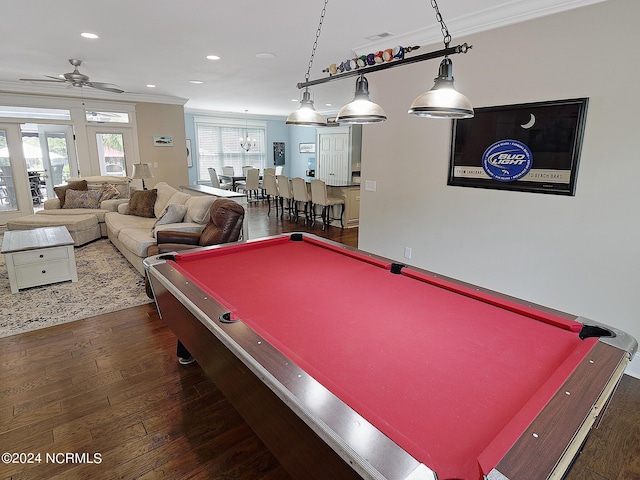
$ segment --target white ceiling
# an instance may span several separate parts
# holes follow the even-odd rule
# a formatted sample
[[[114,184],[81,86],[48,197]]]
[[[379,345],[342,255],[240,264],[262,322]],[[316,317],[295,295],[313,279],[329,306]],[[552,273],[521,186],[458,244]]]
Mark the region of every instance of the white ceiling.
[[[19,78],[42,78],[72,71],[67,59],[74,58],[84,60],[80,70],[94,81],[117,84],[127,92],[119,95],[82,88],[84,98],[118,99],[155,101],[159,99],[184,103],[186,109],[271,115],[287,115],[298,107],[299,91],[295,85],[304,80],[324,0],[217,0],[102,0],[11,1],[3,7],[0,37],[0,91],[54,94],[80,96],[80,89],[64,85],[20,82]],[[332,1],[328,3],[310,79],[326,76],[321,71],[332,63],[339,63],[354,56],[400,45],[432,45],[417,54],[442,48],[442,36],[429,0],[405,0],[399,3],[376,0]],[[601,1],[593,0],[439,0],[439,8],[453,38],[452,46],[465,42],[465,35]],[[312,88],[316,109],[331,114],[352,99],[354,81],[349,79]],[[395,34],[376,43],[367,38],[384,32]],[[80,32],[93,32],[101,37],[95,40],[81,38]],[[275,58],[256,58],[257,53],[273,53]],[[204,57],[213,53],[222,58],[214,62]],[[200,85],[190,84],[190,80],[203,81]],[[438,66],[434,62],[434,77]]]

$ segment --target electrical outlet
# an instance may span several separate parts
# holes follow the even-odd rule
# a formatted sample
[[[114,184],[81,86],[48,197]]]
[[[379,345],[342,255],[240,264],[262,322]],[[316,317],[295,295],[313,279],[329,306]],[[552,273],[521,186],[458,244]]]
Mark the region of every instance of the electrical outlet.
[[[366,180],[365,183],[365,190],[368,191],[375,192],[377,187],[376,182],[377,181]]]
[[[412,249],[409,247],[405,247],[404,252],[404,257],[407,259],[411,259],[412,253]]]

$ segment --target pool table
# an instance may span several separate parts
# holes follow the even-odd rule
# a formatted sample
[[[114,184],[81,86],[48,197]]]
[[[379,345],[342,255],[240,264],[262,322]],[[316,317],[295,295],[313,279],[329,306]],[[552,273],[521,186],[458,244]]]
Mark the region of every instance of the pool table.
[[[350,478],[395,479],[532,479],[561,478],[569,468],[594,423],[599,419],[637,345],[634,338],[613,328],[438,275],[307,234],[295,233],[147,258],[145,264],[160,315],[292,477],[305,479]]]

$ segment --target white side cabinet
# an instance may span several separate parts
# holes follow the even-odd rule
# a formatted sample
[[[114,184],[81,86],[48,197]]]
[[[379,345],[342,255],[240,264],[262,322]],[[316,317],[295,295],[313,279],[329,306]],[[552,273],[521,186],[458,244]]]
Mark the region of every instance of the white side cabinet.
[[[49,227],[23,231],[5,231],[2,248],[2,252],[5,256],[10,284],[12,293],[18,293],[19,289],[65,281],[78,282],[74,251],[73,240],[65,227]]]

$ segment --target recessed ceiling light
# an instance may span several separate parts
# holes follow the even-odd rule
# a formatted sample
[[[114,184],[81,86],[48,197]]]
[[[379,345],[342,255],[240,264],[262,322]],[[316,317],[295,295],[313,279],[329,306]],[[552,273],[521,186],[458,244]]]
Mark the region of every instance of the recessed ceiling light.
[[[152,84],[147,84],[146,87],[151,88],[156,88],[156,85]]]
[[[189,83],[196,84],[202,84],[205,82],[198,80],[190,80]]]
[[[208,55],[206,58],[210,60],[220,60],[221,57],[217,55]]]
[[[87,32],[84,32],[80,34],[82,37],[92,39],[97,39],[100,37],[96,34]]]
[[[275,58],[276,55],[272,53],[266,52],[261,52],[254,55],[258,58],[265,59],[270,59]]]
[[[326,102],[325,106],[329,107],[333,105],[331,103],[327,103]]]

